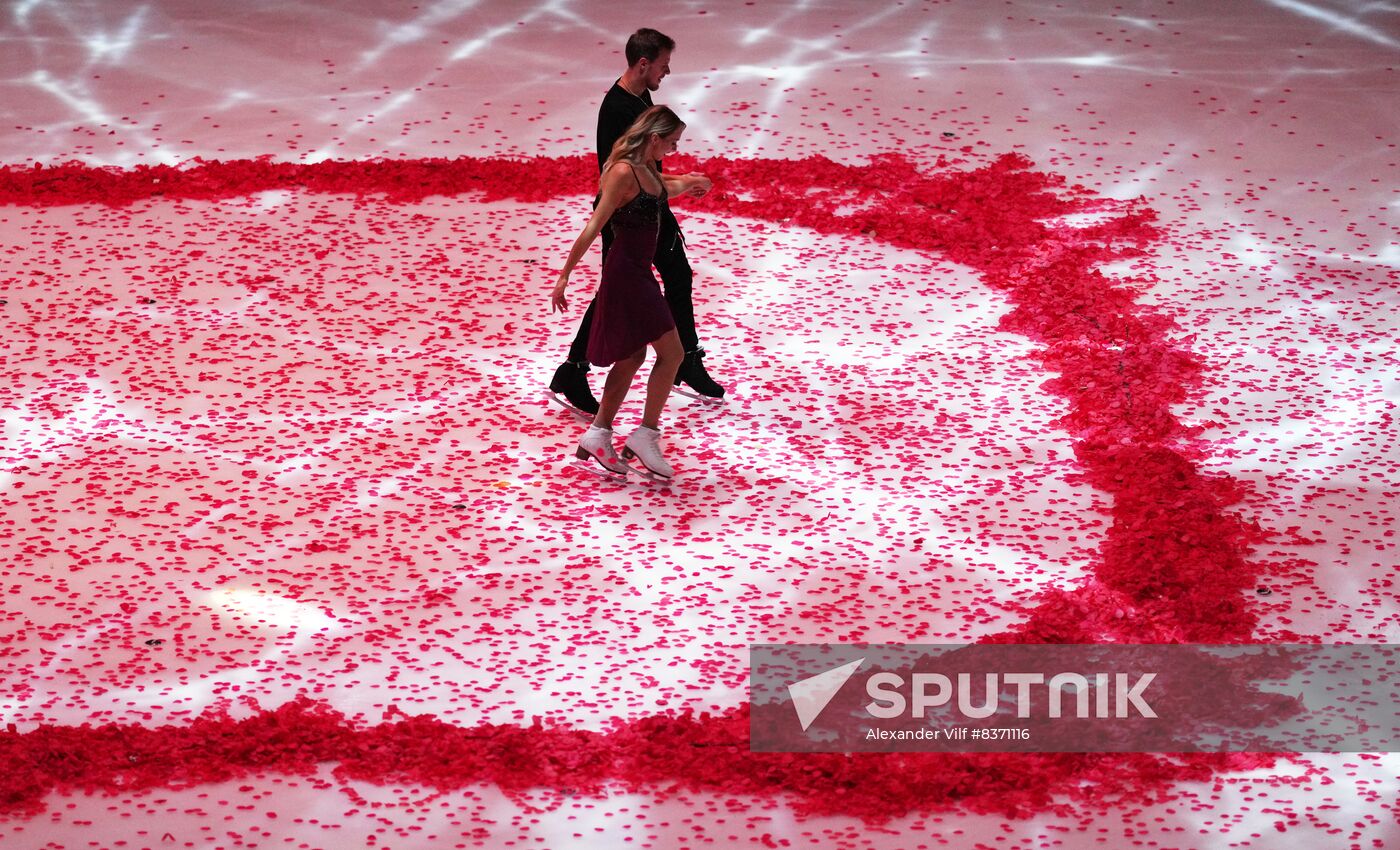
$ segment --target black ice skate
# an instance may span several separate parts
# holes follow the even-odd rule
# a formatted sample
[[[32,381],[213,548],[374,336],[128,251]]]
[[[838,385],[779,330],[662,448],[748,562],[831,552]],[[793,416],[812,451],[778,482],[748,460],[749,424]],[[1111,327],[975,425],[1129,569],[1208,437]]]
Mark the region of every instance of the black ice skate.
[[[717,402],[723,399],[725,389],[710,377],[703,366],[702,358],[706,355],[702,348],[698,348],[693,351],[687,352],[676,375],[674,392],[692,398],[709,402]],[[688,389],[681,386],[687,385]]]
[[[584,422],[591,422],[600,407],[589,387],[586,376],[588,369],[587,362],[566,361],[558,367],[549,385],[549,389],[551,398]]]

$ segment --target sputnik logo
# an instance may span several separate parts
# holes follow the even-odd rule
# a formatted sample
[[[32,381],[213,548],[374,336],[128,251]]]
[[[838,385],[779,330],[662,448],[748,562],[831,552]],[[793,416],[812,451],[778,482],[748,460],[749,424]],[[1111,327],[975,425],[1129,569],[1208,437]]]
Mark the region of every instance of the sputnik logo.
[[[788,685],[788,692],[798,716],[804,733],[821,713],[840,689],[858,669],[865,659],[863,657],[856,660]]]

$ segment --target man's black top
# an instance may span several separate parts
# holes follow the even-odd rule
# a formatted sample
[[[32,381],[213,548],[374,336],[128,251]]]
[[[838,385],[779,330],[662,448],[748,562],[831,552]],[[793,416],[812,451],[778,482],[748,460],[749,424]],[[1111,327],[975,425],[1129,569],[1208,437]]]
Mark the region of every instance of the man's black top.
[[[632,94],[622,87],[619,80],[609,89],[599,108],[597,127],[597,154],[600,173],[610,154],[614,144],[646,109],[653,105],[649,91],[644,89],[643,93],[639,96]]]
[[[645,110],[653,105],[649,90],[644,90],[640,96],[632,94],[622,87],[619,79],[607,92],[599,108],[597,127],[597,154],[600,173],[610,154],[613,146]],[[663,233],[677,231],[678,225],[667,204],[663,204],[660,226]],[[658,172],[662,171],[659,160],[656,164]]]

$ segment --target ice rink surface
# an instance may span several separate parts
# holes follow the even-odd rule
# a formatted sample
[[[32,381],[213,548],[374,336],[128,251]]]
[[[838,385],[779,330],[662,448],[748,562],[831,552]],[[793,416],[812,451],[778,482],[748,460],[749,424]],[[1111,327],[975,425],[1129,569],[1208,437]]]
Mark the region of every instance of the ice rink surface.
[[[1400,643],[1396,561],[1398,269],[1397,112],[1400,5],[1363,2],[608,2],[25,2],[0,9],[0,163],[9,167],[0,214],[0,318],[4,323],[0,714],[13,736],[46,727],[178,727],[219,706],[236,721],[309,697],[365,728],[415,714],[463,727],[534,722],[603,734],[614,722],[682,711],[734,712],[746,699],[747,645],[766,642],[974,642],[1049,616],[1047,599],[1079,599],[1098,639]],[[319,847],[1382,848],[1400,844],[1395,755],[1313,754],[1218,770],[1105,805],[1050,786],[1051,799],[1007,817],[981,793],[920,804],[876,823],[829,802],[814,816],[790,795],[680,786],[680,777],[591,791],[485,782],[457,788],[336,773],[332,763],[122,789],[122,776],[0,803],[0,846],[8,848]],[[663,437],[678,478],[668,490],[610,486],[569,465],[582,426],[544,395],[597,277],[597,247],[580,269],[569,315],[550,315],[547,292],[589,210],[587,162],[599,98],[623,70],[622,43],[640,25],[676,38],[671,74],[653,96],[686,119],[685,161],[725,170],[712,205],[679,202],[708,369],[730,392],[718,407],[672,396]],[[1029,332],[1052,243],[984,246],[965,234],[934,251],[903,232],[923,183],[890,186],[872,164],[891,154],[917,175],[988,174],[979,210],[1017,209],[1000,180],[1008,153],[1093,202],[1082,220],[1055,220],[1057,252],[1102,216],[1152,210],[1157,234],[1117,261],[1078,269],[1120,282],[1155,330],[1140,339],[1082,338],[1122,367],[1148,339],[1195,364],[1129,376],[1105,394],[1057,369],[1077,342]],[[1153,589],[1115,542],[1131,532],[1125,491],[1105,484],[1075,417],[1090,397],[1129,419],[1146,386],[1160,389],[1173,418],[1164,444],[1187,478],[1234,495],[1203,513],[1167,493],[1154,522],[1191,517],[1171,552],[1227,551],[1248,581],[1227,594],[1247,627],[1217,631]],[[237,162],[249,189],[119,199],[87,176]],[[381,192],[360,165],[459,158],[476,160],[482,186],[409,197]],[[274,185],[256,176],[259,157],[324,170],[344,160],[343,190]],[[813,225],[789,204],[837,202],[852,216],[879,194],[883,219],[857,231]],[[1036,254],[1012,288],[990,249]],[[851,170],[848,197],[826,182],[814,156]],[[45,200],[43,181],[58,173],[73,201]],[[641,414],[638,385],[618,420],[624,434]]]

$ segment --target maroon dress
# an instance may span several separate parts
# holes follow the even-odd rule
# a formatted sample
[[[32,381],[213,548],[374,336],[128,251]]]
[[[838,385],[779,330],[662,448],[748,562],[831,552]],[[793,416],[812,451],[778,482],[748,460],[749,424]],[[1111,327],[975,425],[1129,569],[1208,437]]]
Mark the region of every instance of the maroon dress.
[[[665,196],[651,195],[644,191],[634,169],[639,189],[637,196],[614,212],[607,225],[613,231],[613,240],[604,260],[599,288],[595,297],[594,314],[587,345],[587,359],[596,366],[608,366],[653,342],[675,327],[669,307],[652,272],[652,261],[655,251],[662,206],[667,202]]]

